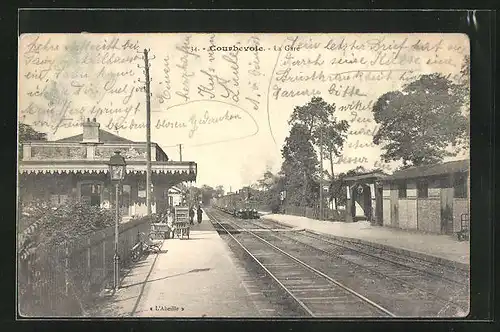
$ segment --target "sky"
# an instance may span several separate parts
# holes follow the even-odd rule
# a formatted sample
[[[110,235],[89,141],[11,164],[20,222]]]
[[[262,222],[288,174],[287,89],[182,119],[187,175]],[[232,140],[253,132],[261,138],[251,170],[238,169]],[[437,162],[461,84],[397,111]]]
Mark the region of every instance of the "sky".
[[[320,96],[328,103],[336,105],[336,118],[350,122],[350,132],[340,159],[336,161],[335,172],[343,172],[361,165],[367,168],[380,167],[390,173],[399,163],[383,164],[380,159],[381,149],[371,144],[376,127],[370,108],[382,94],[399,89],[418,75],[437,72],[452,78],[458,75],[465,55],[469,55],[469,41],[466,35],[457,34],[148,34],[56,34],[22,35],[19,41],[19,120],[47,133],[50,140],[80,134],[82,130],[80,123],[87,118],[96,118],[103,129],[134,141],[146,141],[145,48],[148,52],[151,104],[151,141],[158,143],[172,160],[179,160],[179,144],[182,144],[182,159],[198,163],[197,185],[224,185],[226,190],[239,188],[254,182],[267,170],[278,171],[281,165],[281,148],[289,131],[288,119],[294,108],[305,104],[314,96]],[[466,154],[454,158],[465,158]]]

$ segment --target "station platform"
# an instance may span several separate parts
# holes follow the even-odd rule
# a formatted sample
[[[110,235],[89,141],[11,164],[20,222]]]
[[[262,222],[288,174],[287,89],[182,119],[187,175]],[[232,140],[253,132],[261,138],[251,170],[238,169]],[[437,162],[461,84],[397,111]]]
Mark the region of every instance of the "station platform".
[[[121,287],[113,294],[105,302],[98,310],[97,316],[104,317],[263,317],[255,303],[250,291],[244,281],[244,271],[237,266],[237,261],[227,245],[214,228],[204,212],[202,224],[191,225],[190,239],[170,239],[164,240],[160,254],[150,254],[144,259],[136,263],[122,280]]]
[[[462,269],[468,269],[470,258],[470,241],[459,242],[456,237],[444,235],[428,234],[415,231],[407,231],[399,229],[380,226],[373,226],[368,222],[364,221],[360,221],[352,223],[325,221],[291,215],[275,214],[266,214],[261,217],[266,219],[288,226],[309,231],[323,235],[347,238],[360,242],[368,243],[375,246],[432,261]]]

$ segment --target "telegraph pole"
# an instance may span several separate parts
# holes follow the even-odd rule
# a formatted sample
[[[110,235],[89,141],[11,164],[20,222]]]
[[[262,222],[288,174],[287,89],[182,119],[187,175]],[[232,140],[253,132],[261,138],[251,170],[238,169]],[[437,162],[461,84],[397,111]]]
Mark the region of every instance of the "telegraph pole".
[[[145,84],[146,90],[146,125],[147,147],[147,162],[146,185],[146,195],[147,211],[147,215],[151,215],[152,211],[151,204],[151,151],[151,119],[150,96],[150,84],[149,69],[150,67],[148,57],[148,53],[147,49],[144,49],[145,72],[146,80]]]
[[[179,159],[182,163],[182,144],[179,144]]]
[[[321,128],[320,131],[320,186],[319,197],[320,201],[319,203],[320,211],[319,216],[320,220],[323,220],[323,132]]]

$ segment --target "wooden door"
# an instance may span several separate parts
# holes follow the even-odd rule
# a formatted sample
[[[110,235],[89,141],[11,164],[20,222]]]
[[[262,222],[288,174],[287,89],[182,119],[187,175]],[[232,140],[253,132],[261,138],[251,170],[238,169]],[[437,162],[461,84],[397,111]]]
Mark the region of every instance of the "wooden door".
[[[441,234],[453,234],[453,188],[441,188],[440,192],[441,206]]]
[[[120,208],[120,212],[121,216],[129,216],[129,213],[131,201],[131,186],[129,185],[122,185],[121,202]]]
[[[383,225],[383,188],[381,187],[375,187],[376,205],[376,209],[375,207],[376,213],[376,221],[378,225]]]
[[[391,226],[394,227],[399,227],[399,195],[398,190],[391,186],[390,196],[391,212]]]
[[[369,185],[363,185],[363,204],[364,212],[366,219],[371,221],[373,216],[372,197],[371,189]]]

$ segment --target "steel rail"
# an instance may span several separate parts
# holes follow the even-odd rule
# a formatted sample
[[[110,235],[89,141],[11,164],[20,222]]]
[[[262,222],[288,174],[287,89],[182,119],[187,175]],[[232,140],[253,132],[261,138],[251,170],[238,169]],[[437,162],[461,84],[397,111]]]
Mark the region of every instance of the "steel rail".
[[[366,252],[359,248],[353,248],[348,245],[340,243],[336,243],[327,239],[324,239],[319,236],[305,232],[300,235],[306,236],[312,239],[319,240],[325,243],[335,246],[343,248],[383,261],[422,273],[432,277],[433,278],[442,280],[459,285],[466,285],[466,283],[462,282],[446,277],[421,269],[411,266],[405,264],[400,262],[397,262],[387,258],[381,257],[377,255]],[[417,258],[416,260],[423,261]],[[356,246],[355,242],[353,245]]]
[[[373,301],[358,293],[352,289],[346,286],[322,272],[313,267],[290,254],[281,249],[268,241],[259,236],[250,230],[246,228],[242,228],[235,223],[231,221],[227,220],[229,222],[237,226],[244,231],[252,235],[259,240],[264,243],[301,265],[324,278],[358,298],[364,302],[369,304],[378,310],[383,312],[388,315],[392,317],[398,317],[387,309],[381,306]]]
[[[226,229],[217,219],[212,213],[207,211],[207,216],[212,216],[214,221],[222,227],[227,234],[251,257],[267,274],[273,278],[276,283],[302,307],[302,309],[306,311],[311,317],[316,317],[314,313],[299,299],[289,291],[287,287],[282,284],[277,277],[262,264],[242,243],[231,234],[229,230]]]
[[[451,304],[456,307],[464,311],[467,311],[463,306],[453,301],[444,298],[434,293],[428,291],[417,286],[410,282],[397,277],[385,274],[382,272],[372,268],[367,267],[363,265],[349,260],[341,257],[339,257],[328,251],[320,248],[315,247],[312,245],[290,237],[286,235],[282,235],[286,238],[300,244],[322,252],[330,256],[337,257],[342,260],[348,263],[348,264],[352,264],[369,271],[379,275],[383,277],[386,277],[396,281],[402,284],[408,285],[417,290],[421,292],[421,293],[430,294],[445,304]],[[278,240],[280,238],[275,236]]]
[[[411,286],[413,288],[423,293],[430,294],[446,304],[450,304],[464,311],[467,311],[462,305],[421,288],[407,281],[394,276],[387,275],[382,272],[372,268],[367,267],[363,265],[335,255],[332,253],[326,250],[301,241],[281,232],[280,235],[297,243],[322,252],[330,256],[336,257],[346,262],[360,267],[364,269],[399,282],[399,283]],[[396,262],[363,252],[365,251],[357,249],[352,249],[348,246],[342,245],[307,234],[303,234],[313,239],[317,239],[334,246],[345,248],[349,250],[391,263],[391,264],[400,265],[411,270],[415,270],[427,275],[434,279],[443,279],[447,281],[450,280],[459,285],[465,285],[465,284],[446,278],[440,278],[434,274]],[[260,226],[251,221],[249,222],[256,226]],[[248,231],[248,229],[238,226],[241,229]],[[278,236],[274,235],[277,239],[281,239]],[[272,228],[266,228],[268,229],[272,231]],[[279,232],[271,232],[275,234]]]
[[[301,235],[330,244],[330,245],[339,247],[343,248],[383,261],[422,273],[432,277],[436,279],[443,280],[459,285],[465,285],[467,284],[456,280],[441,276],[426,270],[407,265],[403,263],[399,262],[370,253],[363,250],[359,248],[354,248],[346,244],[333,242],[334,241],[342,242],[345,240],[339,240],[333,239],[333,241],[321,237],[316,234],[310,233],[306,230],[305,232],[301,233]],[[273,231],[273,227],[267,227],[264,225],[259,225],[254,222],[256,221],[248,221],[251,223],[256,226],[257,226]],[[290,238],[288,235],[287,237],[302,244],[306,244],[296,239]],[[405,258],[396,254],[392,254],[393,256]],[[423,261],[422,259],[416,258],[414,260]],[[312,247],[316,249],[321,250],[320,248]],[[356,243],[353,243],[353,246],[356,246]]]

